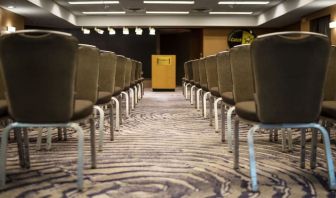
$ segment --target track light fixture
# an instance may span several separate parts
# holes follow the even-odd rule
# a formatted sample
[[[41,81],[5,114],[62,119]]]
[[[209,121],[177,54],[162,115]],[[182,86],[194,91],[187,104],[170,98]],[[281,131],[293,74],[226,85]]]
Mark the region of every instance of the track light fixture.
[[[136,35],[142,35],[143,30],[140,28],[136,27],[135,30]]]
[[[104,32],[104,30],[100,29],[95,27],[94,30],[99,34],[103,34]]]
[[[129,29],[125,27],[123,27],[123,33],[124,35],[128,35],[129,33]]]
[[[115,35],[116,33],[115,29],[110,27],[108,27],[109,35]]]
[[[81,29],[84,35],[85,34],[90,34],[90,29],[89,29],[82,27],[82,29]]]
[[[151,27],[149,27],[149,35],[155,35],[155,29]]]

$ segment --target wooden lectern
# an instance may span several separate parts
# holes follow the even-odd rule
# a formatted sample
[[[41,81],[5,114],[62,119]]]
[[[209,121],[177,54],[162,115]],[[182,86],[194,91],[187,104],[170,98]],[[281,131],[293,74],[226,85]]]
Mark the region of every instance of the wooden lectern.
[[[152,55],[152,87],[153,91],[158,90],[175,90],[176,86],[176,56],[174,55]]]

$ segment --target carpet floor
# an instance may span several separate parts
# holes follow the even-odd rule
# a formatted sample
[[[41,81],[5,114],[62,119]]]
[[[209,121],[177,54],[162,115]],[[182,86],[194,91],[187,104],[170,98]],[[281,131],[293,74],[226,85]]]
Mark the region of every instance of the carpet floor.
[[[336,197],[335,193],[327,190],[328,186],[327,168],[324,156],[323,144],[319,143],[318,148],[317,168],[313,170],[309,169],[310,145],[310,133],[307,134],[306,163],[306,169],[301,169],[299,165],[300,145],[298,132],[293,134],[294,152],[282,152],[281,137],[279,133],[279,142],[270,142],[266,132],[255,133],[255,145],[258,175],[260,186],[260,192],[254,194],[250,190],[249,166],[246,133],[249,127],[245,125],[240,125],[240,170],[233,170],[233,154],[228,151],[227,143],[222,143],[220,133],[215,133],[208,120],[201,117],[201,113],[192,106],[183,97],[180,90],[173,92],[153,92],[147,90],[144,97],[132,112],[130,118],[125,119],[120,131],[115,131],[115,138],[113,142],[109,141],[109,123],[106,117],[105,126],[104,148],[102,152],[97,152],[97,169],[90,169],[90,155],[89,128],[85,125],[85,154],[84,187],[83,192],[77,192],[76,187],[77,135],[74,131],[69,131],[67,141],[57,141],[57,131],[53,132],[53,140],[52,149],[48,151],[44,149],[45,141],[42,150],[36,152],[36,131],[29,131],[31,168],[27,170],[20,168],[17,153],[17,147],[13,140],[9,143],[7,158],[7,186],[0,193],[0,198],[21,197],[88,197],[103,198],[113,197],[120,198],[124,197],[137,198],[164,198],[193,197],[197,198],[238,197]],[[333,141],[332,146],[334,158],[336,158],[336,147]]]

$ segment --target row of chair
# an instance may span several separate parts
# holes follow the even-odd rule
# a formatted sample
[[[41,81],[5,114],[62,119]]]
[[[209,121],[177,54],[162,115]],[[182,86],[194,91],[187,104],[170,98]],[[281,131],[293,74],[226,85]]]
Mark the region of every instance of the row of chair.
[[[15,136],[18,143],[18,153],[21,167],[30,168],[27,130],[21,128],[30,128],[34,127],[48,128],[47,143],[47,149],[50,149],[51,141],[51,128],[58,128],[59,139],[62,139],[62,132],[64,132],[64,139],[66,139],[66,128],[74,128],[78,134],[77,186],[80,191],[83,187],[83,178],[84,136],[82,128],[78,123],[84,123],[89,119],[90,127],[91,159],[91,167],[96,169],[95,122],[95,115],[94,108],[99,114],[99,152],[103,147],[104,123],[104,109],[109,109],[110,129],[110,140],[114,141],[114,126],[113,109],[115,104],[115,130],[119,130],[122,123],[122,96],[125,96],[125,118],[129,117],[130,111],[144,94],[142,72],[142,63],[112,52],[100,50],[95,46],[79,44],[77,39],[66,33],[50,31],[26,30],[0,36],[1,77],[0,82],[1,87],[0,114],[1,118],[13,120],[2,132],[1,141],[0,166],[0,188],[4,187],[6,180],[6,148],[10,130],[14,129]],[[38,149],[40,148],[42,131],[40,129],[37,140]]]
[[[336,69],[336,48],[331,46],[327,37],[320,34],[305,32],[283,32],[260,36],[250,45],[240,45],[212,56],[186,62],[184,66],[185,75],[183,79],[183,93],[188,99],[188,89],[191,105],[196,99],[196,108],[199,109],[199,97],[203,94],[203,115],[206,119],[206,100],[209,96],[210,106],[210,126],[212,122],[213,108],[215,113],[215,130],[218,131],[217,102],[222,101],[222,142],[227,136],[229,152],[233,148],[234,156],[234,170],[239,168],[239,121],[253,126],[248,133],[248,139],[250,162],[250,173],[252,181],[252,191],[258,191],[253,140],[253,133],[260,129],[266,129],[272,134],[277,134],[277,130],[281,128],[284,146],[285,139],[285,129],[301,129],[301,157],[300,164],[301,168],[305,168],[305,136],[308,128],[312,130],[311,168],[315,169],[316,165],[317,130],[321,131],[325,148],[330,190],[336,189],[336,185],[333,160],[331,152],[328,131],[318,123],[321,119],[324,125],[329,122],[335,123],[336,118],[336,87],[335,83]],[[231,129],[231,117],[234,112],[234,130]],[[291,148],[291,130],[288,130],[289,145]],[[228,126],[225,132],[225,121]]]

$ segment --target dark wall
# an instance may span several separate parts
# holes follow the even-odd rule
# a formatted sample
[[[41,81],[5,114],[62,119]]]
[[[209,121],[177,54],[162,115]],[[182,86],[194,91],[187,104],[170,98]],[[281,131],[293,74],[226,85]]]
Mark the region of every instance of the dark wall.
[[[202,50],[202,31],[199,29],[191,29],[186,32],[178,33],[160,34],[160,54],[176,55],[176,81],[177,85],[181,85],[181,79],[184,75],[184,71],[183,66],[186,61],[200,57]]]
[[[116,35],[109,35],[107,30],[104,27],[105,32],[101,35],[97,33],[91,29],[91,33],[87,35],[83,34],[81,30],[77,28],[78,29],[54,29],[54,30],[66,32],[70,33],[78,39],[80,43],[93,45],[97,47],[102,50],[106,50],[111,51],[142,62],[143,66],[144,78],[151,78],[151,55],[156,53],[156,36],[152,35],[149,35],[148,30],[143,29],[143,35],[135,35],[134,29],[129,29],[130,35],[122,35],[122,29],[116,29]],[[28,28],[37,28],[35,27],[25,27]]]
[[[148,29],[143,29],[143,35],[135,35],[134,28],[130,29],[130,35],[122,35],[122,29],[116,29],[116,35],[109,35],[107,29],[102,27],[105,31],[103,35],[98,34],[92,28],[90,34],[88,35],[83,34],[79,28],[75,29],[53,29],[53,30],[66,32],[70,33],[78,39],[80,43],[94,45],[103,50],[108,50],[142,62],[144,75],[145,78],[151,78],[151,55],[156,54],[171,54],[176,55],[176,79],[177,85],[181,85],[181,79],[184,74],[183,67],[184,62],[191,59],[200,58],[202,51],[202,29],[176,29],[170,30],[160,29],[157,31],[157,35],[149,35]],[[28,29],[45,29],[47,28],[35,27],[28,26],[24,28]]]

